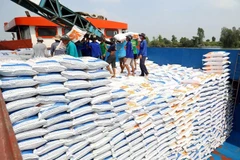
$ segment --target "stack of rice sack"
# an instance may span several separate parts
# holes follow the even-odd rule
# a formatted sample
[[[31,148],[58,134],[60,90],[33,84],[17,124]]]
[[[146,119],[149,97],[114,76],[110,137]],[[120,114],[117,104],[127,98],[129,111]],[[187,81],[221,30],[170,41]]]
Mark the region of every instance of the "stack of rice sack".
[[[24,159],[34,158],[39,159],[55,159],[60,160],[71,159],[82,160],[125,159],[130,160],[137,159],[141,160],[158,159],[208,159],[211,152],[225,141],[231,127],[231,118],[225,118],[232,110],[227,103],[229,97],[227,77],[217,73],[207,73],[178,65],[168,65],[160,66],[150,61],[146,63],[150,72],[148,79],[141,77],[126,77],[123,73],[114,79],[108,79],[110,73],[100,69],[106,67],[106,62],[93,58],[88,57],[79,59],[66,56],[61,56],[50,59],[34,60],[28,68],[31,82],[19,90],[21,93],[31,86],[27,92],[34,90],[35,92],[27,96],[17,98],[25,100],[15,103],[14,110],[7,102],[7,107],[11,115],[13,111],[21,109],[25,114],[24,108],[37,110],[33,113],[28,111],[29,115],[24,118],[23,128],[34,123],[34,127],[18,131],[18,127],[13,123],[19,143]],[[9,98],[4,89],[3,94],[6,102],[17,100],[15,94]],[[12,88],[23,87],[23,83],[19,86],[3,84],[5,76],[2,80],[1,88]],[[7,69],[13,66],[9,65],[0,67],[1,75],[6,76]],[[26,73],[17,75],[12,70],[7,76],[15,76],[26,75]],[[33,96],[32,101],[26,99]],[[16,119],[17,124],[22,119]],[[29,116],[35,116],[34,120]]]
[[[24,159],[33,158],[38,158],[38,155],[33,154],[33,150],[39,147],[47,142],[42,136],[43,136],[49,132],[42,127],[48,123],[44,120],[39,119],[38,114],[40,110],[38,106],[39,103],[36,97],[35,97],[38,93],[36,88],[39,83],[32,78],[39,73],[34,70],[29,64],[21,61],[10,61],[8,62],[2,62],[1,65],[0,72],[1,78],[1,82],[0,86],[2,90],[3,97],[6,103],[7,111],[8,109],[9,114],[18,143]]]
[[[38,106],[41,108],[39,115],[39,118],[47,122],[43,127],[49,132],[43,137],[47,142],[46,144],[34,150],[34,153],[39,156],[39,159],[56,159],[59,157],[63,158],[67,156],[64,154],[68,149],[64,144],[58,140],[69,137],[75,134],[71,128],[72,126],[72,119],[70,114],[68,111],[69,106],[67,104],[71,101],[64,95],[71,90],[63,85],[68,80],[60,74],[64,72],[67,68],[59,63],[59,62],[53,59],[37,59],[32,62],[33,69],[40,73],[33,79],[40,83],[37,88],[39,96],[37,96],[38,102],[42,105]]]

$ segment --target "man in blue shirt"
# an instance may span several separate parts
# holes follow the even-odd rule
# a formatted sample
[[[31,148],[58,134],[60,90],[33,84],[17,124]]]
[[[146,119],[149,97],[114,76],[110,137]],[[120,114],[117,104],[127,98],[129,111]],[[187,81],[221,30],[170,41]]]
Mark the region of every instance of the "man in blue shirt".
[[[126,49],[125,51],[126,42],[125,39],[124,41],[117,43],[116,47],[117,49],[116,54],[118,57],[120,63],[121,73],[123,73],[125,66]]]
[[[91,56],[96,58],[100,58],[101,54],[101,50],[100,45],[96,40],[96,39],[95,35],[93,38],[93,42],[90,43],[89,46],[91,50]]]
[[[141,75],[139,76],[146,76],[144,75],[148,76],[148,74],[149,74],[145,64],[145,62],[147,55],[147,46],[146,35],[143,33],[142,32],[139,36],[141,40],[139,53],[140,63]]]
[[[109,66],[107,66],[107,70],[111,73],[109,74],[113,74],[112,77],[112,78],[116,77],[116,58],[115,53],[116,51],[115,38],[111,38],[110,41],[111,41],[111,45],[108,49],[108,51],[110,54],[107,58],[107,64],[108,62]],[[112,70],[110,67],[110,64],[112,66]]]
[[[128,36],[126,36],[127,43],[126,46],[126,58],[125,65],[127,69],[128,73],[127,77],[128,76],[132,75],[131,74],[130,67],[131,64],[132,71],[134,76],[134,69],[135,71],[133,63],[134,62],[133,58],[134,60],[134,56],[133,49],[131,41],[132,37],[131,35]]]

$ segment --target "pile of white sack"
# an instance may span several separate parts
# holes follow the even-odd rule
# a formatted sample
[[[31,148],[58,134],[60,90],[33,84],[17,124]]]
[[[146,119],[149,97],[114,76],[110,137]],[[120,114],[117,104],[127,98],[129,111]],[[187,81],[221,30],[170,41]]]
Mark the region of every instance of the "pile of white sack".
[[[27,160],[37,159],[44,160],[106,160],[125,160],[184,159],[208,159],[212,151],[221,145],[230,134],[232,125],[232,110],[229,104],[228,81],[229,75],[214,73],[205,73],[201,70],[197,70],[176,65],[168,65],[160,66],[148,60],[146,64],[150,72],[148,78],[140,77],[127,77],[122,73],[115,78],[110,80],[110,74],[104,69],[108,63],[97,59],[88,57],[79,59],[66,56],[60,56],[49,59],[37,59],[25,62],[21,61],[10,61],[2,62],[0,72],[2,76],[0,85],[13,126],[23,158]]]
[[[114,38],[119,41],[123,41],[126,40],[126,36],[127,36],[131,35],[133,38],[134,39],[139,39],[139,33],[132,32],[128,32],[126,33],[120,33],[115,35]]]

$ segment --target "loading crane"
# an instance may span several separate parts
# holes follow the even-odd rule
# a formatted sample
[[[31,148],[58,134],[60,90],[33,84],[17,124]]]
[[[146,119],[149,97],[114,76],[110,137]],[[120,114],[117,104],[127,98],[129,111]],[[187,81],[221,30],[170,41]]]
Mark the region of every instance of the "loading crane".
[[[90,22],[83,17],[85,16],[81,14],[81,12],[76,13],[63,5],[58,1],[60,0],[10,0],[17,4],[41,16],[55,23],[64,28],[69,29],[73,27],[73,26],[77,26],[80,29],[87,32],[90,35],[94,35],[99,39],[105,36],[104,35],[104,34]]]

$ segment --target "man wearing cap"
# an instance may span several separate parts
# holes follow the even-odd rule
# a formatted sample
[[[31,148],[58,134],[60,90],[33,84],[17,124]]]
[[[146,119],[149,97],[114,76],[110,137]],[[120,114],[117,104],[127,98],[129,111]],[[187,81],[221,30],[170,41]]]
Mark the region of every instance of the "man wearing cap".
[[[148,74],[149,74],[145,64],[145,62],[147,55],[147,48],[146,35],[144,33],[140,33],[142,34],[139,34],[139,36],[141,40],[139,53],[140,63],[141,75],[139,76],[146,76],[144,75],[148,76]]]
[[[47,57],[48,53],[47,55],[47,48],[45,44],[43,44],[43,38],[39,37],[37,39],[37,45],[36,43],[33,47],[34,54],[33,52],[33,58],[43,57]]]
[[[132,40],[132,36],[130,35],[126,36],[127,43],[126,46],[126,58],[125,65],[127,69],[128,73],[127,77],[128,76],[129,76],[131,75],[130,67],[131,65],[132,71],[133,72],[132,74],[133,76],[134,75],[134,71],[135,71],[133,63],[134,61],[133,62],[134,56],[133,49],[131,41]]]
[[[55,42],[53,44],[52,42],[51,49],[51,56],[53,56],[56,49],[60,42],[61,37],[59,36],[61,35],[56,35],[54,38]]]
[[[91,56],[96,58],[100,58],[101,54],[101,50],[100,45],[96,40],[97,40],[95,35],[93,38],[93,40],[89,45],[89,46],[91,50]]]
[[[67,54],[74,57],[79,57],[78,54],[78,52],[76,46],[67,35],[65,35],[61,37],[61,39],[63,43],[66,47],[66,54]]]

